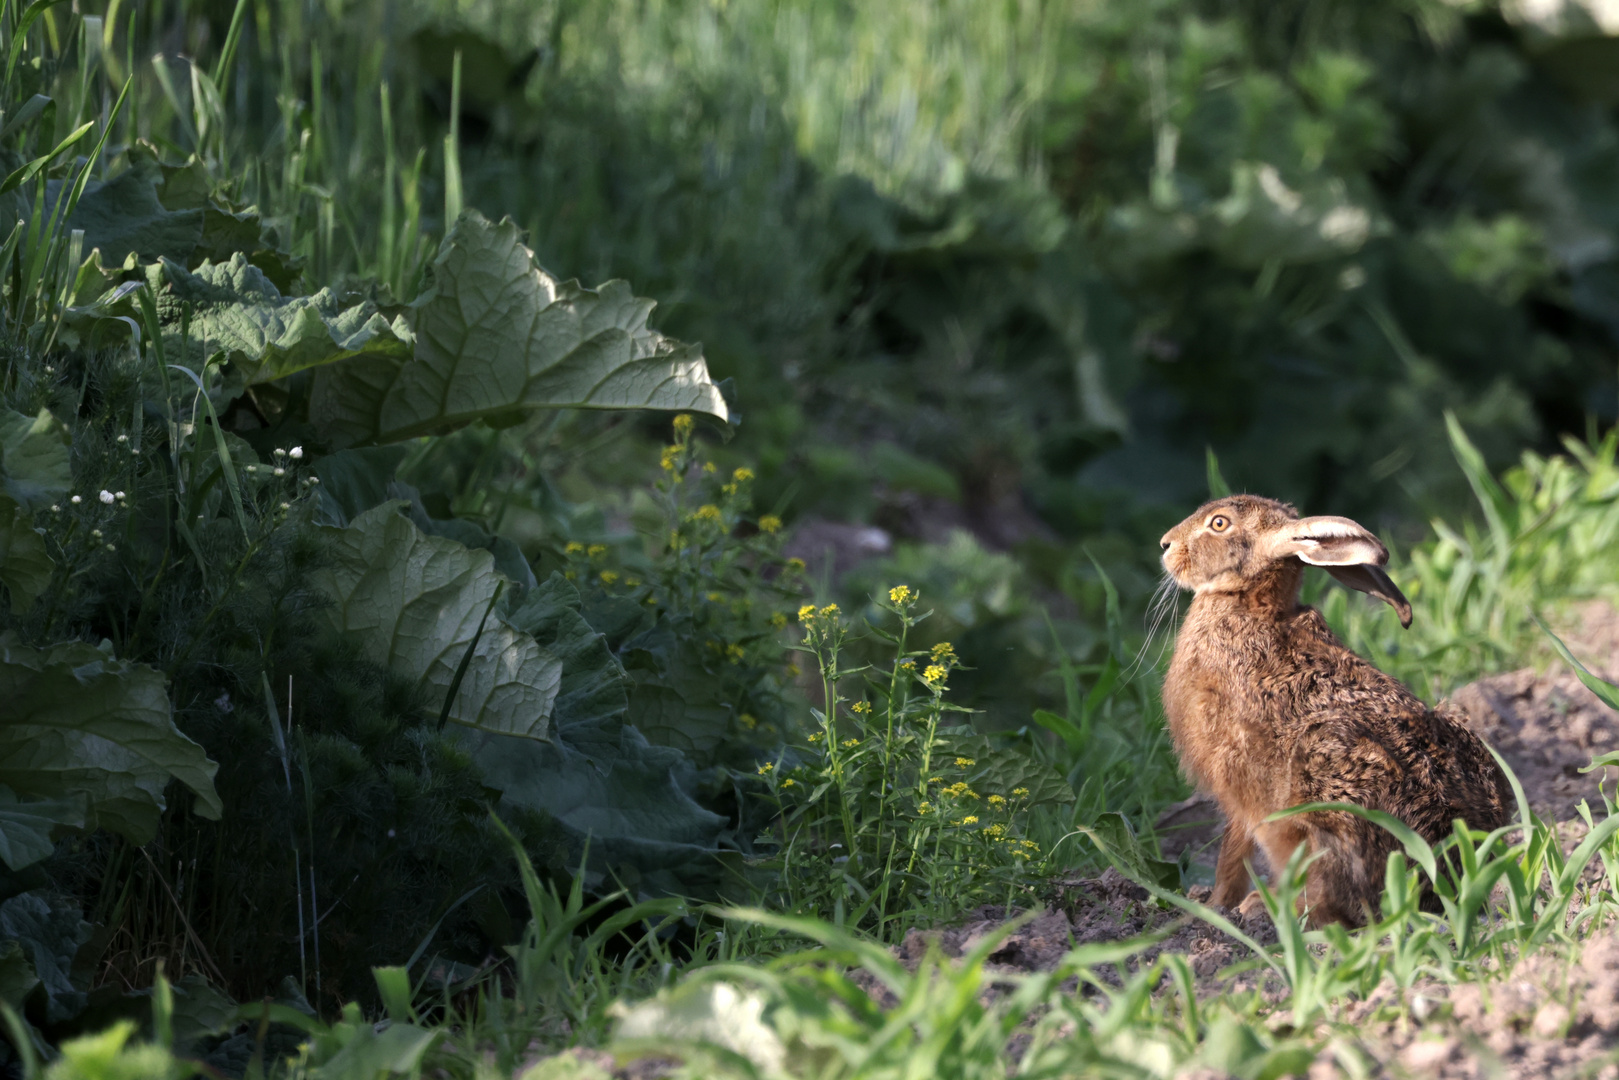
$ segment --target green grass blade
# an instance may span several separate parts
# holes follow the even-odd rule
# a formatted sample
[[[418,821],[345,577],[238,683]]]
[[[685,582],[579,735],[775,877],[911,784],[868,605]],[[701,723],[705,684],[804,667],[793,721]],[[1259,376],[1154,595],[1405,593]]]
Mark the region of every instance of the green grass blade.
[[[1590,691],[1611,708],[1619,710],[1619,687],[1609,683],[1594,675],[1579,661],[1573,655],[1564,642],[1545,625],[1537,616],[1535,621],[1551,640],[1560,657],[1572,668],[1579,679]]]

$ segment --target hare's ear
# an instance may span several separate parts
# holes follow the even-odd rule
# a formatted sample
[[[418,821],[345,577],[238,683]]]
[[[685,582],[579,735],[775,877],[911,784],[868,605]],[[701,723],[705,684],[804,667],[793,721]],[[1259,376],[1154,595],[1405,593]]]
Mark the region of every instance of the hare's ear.
[[[1388,562],[1388,551],[1378,538],[1358,523],[1343,517],[1317,516],[1304,518],[1286,524],[1275,531],[1277,539],[1273,552],[1278,557],[1295,555],[1306,563],[1322,567],[1344,586],[1364,592],[1388,603],[1397,611],[1402,627],[1409,628],[1413,613],[1408,601],[1382,568]]]

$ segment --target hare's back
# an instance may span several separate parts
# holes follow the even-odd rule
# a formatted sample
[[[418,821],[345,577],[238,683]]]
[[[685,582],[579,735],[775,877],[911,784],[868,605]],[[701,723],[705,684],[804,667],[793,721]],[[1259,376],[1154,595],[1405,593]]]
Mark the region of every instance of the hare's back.
[[[1417,704],[1417,708],[1330,710],[1306,719],[1294,763],[1296,801],[1346,802],[1390,812],[1431,841],[1449,832],[1453,821],[1459,818],[1475,829],[1493,829],[1509,821],[1512,797],[1503,773],[1480,739],[1452,715]]]

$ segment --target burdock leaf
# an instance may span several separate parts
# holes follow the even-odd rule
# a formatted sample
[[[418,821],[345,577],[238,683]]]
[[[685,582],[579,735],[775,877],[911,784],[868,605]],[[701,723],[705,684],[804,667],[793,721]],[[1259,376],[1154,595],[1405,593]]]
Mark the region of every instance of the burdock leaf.
[[[358,640],[365,657],[397,676],[419,682],[430,690],[429,707],[438,714],[468,647],[478,639],[447,719],[483,731],[545,740],[561,680],[561,662],[532,638],[494,614],[477,634],[502,579],[489,552],[470,549],[453,540],[426,535],[400,513],[402,502],[389,502],[361,514],[346,528],[322,527],[332,541],[330,562],[314,575],[315,581],[335,602],[325,613],[337,630]]]
[[[432,268],[432,283],[412,305],[410,322],[415,334],[413,354],[384,350],[351,357],[318,370],[310,408],[310,419],[335,448],[389,442],[452,429],[474,420],[510,421],[533,409],[553,407],[685,409],[728,419],[727,406],[709,375],[699,347],[675,342],[646,326],[654,302],[635,297],[626,283],[614,280],[594,290],[555,280],[537,266],[510,220],[493,225],[474,211],[467,211],[448,235]]]

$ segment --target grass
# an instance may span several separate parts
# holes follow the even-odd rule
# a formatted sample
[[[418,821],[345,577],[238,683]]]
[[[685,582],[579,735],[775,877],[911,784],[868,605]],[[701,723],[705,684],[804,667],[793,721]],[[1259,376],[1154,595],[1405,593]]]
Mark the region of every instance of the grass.
[[[1381,918],[1363,931],[1307,930],[1295,915],[1304,863],[1297,855],[1262,896],[1278,936],[1268,947],[1179,892],[1149,833],[1155,812],[1182,790],[1154,696],[1155,658],[1137,661],[1118,589],[1092,558],[1104,632],[1076,656],[1051,627],[1060,705],[1035,712],[1027,729],[988,736],[954,728],[945,689],[971,677],[948,642],[918,643],[919,603],[908,589],[878,592],[880,667],[847,660],[844,616],[824,601],[800,619],[822,679],[813,727],[760,771],[776,810],[766,862],[779,874],[753,909],[584,893],[580,874],[565,889],[539,877],[521,845],[512,843],[528,921],[502,960],[485,971],[377,967],[373,1013],[353,1004],[322,1019],[287,1003],[250,1003],[208,1023],[249,1036],[252,1072],[279,1069],[270,1033],[298,1032],[304,1044],[285,1071],[323,1077],[512,1075],[568,1045],[668,1057],[700,1076],[1167,1076],[1196,1064],[1247,1077],[1296,1073],[1324,1054],[1353,1074],[1371,1054],[1345,1008],[1387,988],[1404,1001],[1425,985],[1490,980],[1535,950],[1575,950],[1610,920],[1619,818],[1605,793],[1573,855],[1520,798],[1519,823],[1485,836],[1460,830],[1433,847],[1386,820],[1404,846],[1388,863]],[[1057,71],[1054,9],[1031,3],[1002,18],[972,4],[865,6],[846,19],[815,6],[597,5],[581,8],[568,32],[611,49],[554,41],[544,96],[503,114],[487,83],[496,61],[451,49],[443,80],[407,78],[368,6],[239,3],[206,15],[195,3],[107,4],[101,24],[48,6],[0,5],[0,22],[40,68],[7,69],[7,101],[30,71],[60,68],[54,108],[5,184],[35,196],[0,251],[7,328],[41,357],[62,346],[97,277],[66,217],[91,182],[109,177],[111,151],[152,139],[174,160],[194,154],[236,205],[256,204],[311,283],[372,288],[384,303],[414,295],[435,238],[462,202],[499,201],[515,170],[462,120],[522,130],[527,109],[555,109],[559,118],[531,176],[535,232],[574,266],[660,263],[679,312],[755,292],[720,269],[769,267],[777,290],[756,317],[781,338],[828,329],[845,271],[797,221],[760,240],[773,188],[791,188],[810,167],[860,175],[910,207],[927,210],[974,178],[1039,183],[1045,164],[1032,148]],[[1550,655],[1536,622],[1575,600],[1611,595],[1619,517],[1619,434],[1566,442],[1567,457],[1531,454],[1498,481],[1454,415],[1449,444],[1477,503],[1478,522],[1434,522],[1432,538],[1400,551],[1395,571],[1417,610],[1409,635],[1339,589],[1315,595],[1354,648],[1435,698],[1469,678]],[[1157,935],[1071,950],[1053,971],[1006,977],[986,967],[1008,924],[953,961],[933,952],[909,969],[885,945],[976,903],[1027,906],[1041,877],[1113,865],[1164,904],[1252,946],[1217,992]],[[271,521],[237,487],[232,442],[199,375],[174,385],[145,293],[144,330],[171,434],[177,399],[191,398],[197,436],[167,464],[192,482],[181,523],[213,499],[239,529],[226,561],[179,535],[218,590],[198,633],[209,632]],[[121,1025],[72,1041],[47,1065],[28,1028],[6,1013],[25,1078],[182,1076],[201,1027],[160,975],[148,1030]],[[708,170],[676,175],[687,218],[623,227],[649,204],[581,206],[613,184],[583,185],[568,170],[597,155],[595,139],[654,155],[666,141],[712,146]],[[164,917],[129,947],[145,965],[186,930],[181,902],[156,866],[133,904]],[[173,55],[137,64],[134,44],[203,28],[223,43],[210,64]],[[40,408],[45,390],[22,385],[37,366],[7,363],[7,392]],[[743,73],[774,83],[779,113],[736,91]],[[575,575],[608,573],[584,544],[561,562]],[[583,1058],[545,1063],[538,1077],[591,1076]],[[709,528],[672,497],[664,529]],[[462,496],[478,515],[494,480],[481,471]],[[589,97],[618,80],[627,92],[599,115]],[[1436,882],[1440,913],[1418,906],[1421,874]],[[690,550],[694,560],[719,556],[718,528]],[[754,213],[727,217],[726,201],[750,200]],[[696,600],[700,574],[671,577]],[[310,875],[311,946],[320,900]],[[702,236],[683,248],[659,229]],[[291,756],[277,761],[291,796]],[[768,55],[737,59],[749,41]],[[295,867],[301,917],[305,866]]]

